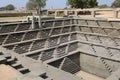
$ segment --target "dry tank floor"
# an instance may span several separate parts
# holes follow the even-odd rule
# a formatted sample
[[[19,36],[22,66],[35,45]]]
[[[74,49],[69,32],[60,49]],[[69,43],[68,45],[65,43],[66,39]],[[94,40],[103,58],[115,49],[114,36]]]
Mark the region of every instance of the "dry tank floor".
[[[81,77],[86,80],[104,80],[104,78],[99,77],[95,75],[82,71],[79,71],[79,72],[75,74],[79,77]]]
[[[0,80],[8,80],[16,77],[16,72],[11,69],[7,66],[2,64],[1,66],[0,64]]]

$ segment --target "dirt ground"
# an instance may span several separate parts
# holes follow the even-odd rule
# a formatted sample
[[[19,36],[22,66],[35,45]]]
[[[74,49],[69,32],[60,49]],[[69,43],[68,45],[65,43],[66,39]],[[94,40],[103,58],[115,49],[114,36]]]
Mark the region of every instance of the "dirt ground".
[[[117,19],[115,18],[114,17],[114,12],[112,11],[97,11],[95,17],[98,18],[104,18]],[[27,17],[0,17],[0,22],[5,22],[8,21],[6,22],[17,21],[23,21],[27,20]],[[87,18],[91,18],[93,16],[89,15],[80,15],[78,16],[85,18],[83,17]],[[118,14],[118,18],[116,18],[120,20],[120,11]]]
[[[11,68],[3,64],[1,65],[0,66],[0,80],[8,80],[16,77],[16,73],[11,69],[9,69]]]
[[[0,22],[7,22],[20,21],[26,21],[27,19],[27,17],[0,17]]]
[[[104,80],[104,79],[95,75],[93,75],[89,73],[82,71],[79,72],[75,74],[79,77],[81,77],[86,80]]]

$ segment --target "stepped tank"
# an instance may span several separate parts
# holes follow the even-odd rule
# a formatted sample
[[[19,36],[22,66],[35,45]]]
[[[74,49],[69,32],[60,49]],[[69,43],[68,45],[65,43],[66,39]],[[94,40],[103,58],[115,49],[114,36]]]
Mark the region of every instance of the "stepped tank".
[[[120,21],[111,20],[99,19],[91,19],[71,18],[62,18],[64,19],[43,20],[42,22],[42,26],[43,27],[39,28],[39,23],[37,22],[34,23],[34,29],[31,28],[32,26],[31,22],[22,22],[14,23],[0,24],[0,47],[1,45],[0,52],[1,52],[0,56],[5,57],[1,60],[1,64],[9,65],[12,69],[18,73],[18,76],[25,76],[30,79],[35,80],[39,79],[41,80],[45,79],[56,80],[65,80],[63,79],[72,80],[120,80],[120,25]]]

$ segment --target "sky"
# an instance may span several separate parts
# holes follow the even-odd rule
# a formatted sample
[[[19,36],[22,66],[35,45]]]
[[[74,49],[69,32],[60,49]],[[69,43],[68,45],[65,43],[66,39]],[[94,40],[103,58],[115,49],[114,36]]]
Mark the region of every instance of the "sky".
[[[28,0],[0,0],[0,7],[6,6],[8,4],[12,4],[16,7],[18,8],[22,7],[26,7],[25,6]],[[45,8],[48,8],[46,9],[51,8],[65,8],[66,6],[66,1],[68,0],[47,0],[47,4]],[[104,4],[111,5],[111,3],[115,0],[97,0],[99,3],[99,5]]]

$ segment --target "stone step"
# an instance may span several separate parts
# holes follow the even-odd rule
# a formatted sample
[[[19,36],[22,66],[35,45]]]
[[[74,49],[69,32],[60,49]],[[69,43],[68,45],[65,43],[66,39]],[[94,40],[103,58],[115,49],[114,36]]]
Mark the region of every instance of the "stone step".
[[[20,64],[16,63],[17,64],[13,64],[12,67],[16,68],[14,69],[20,69],[24,67]]]
[[[0,55],[3,55],[2,51],[1,53],[0,51]]]
[[[29,69],[25,68],[20,68],[22,69],[18,69],[22,74],[26,74],[30,72]]]
[[[80,67],[70,59],[66,57],[67,58],[64,58],[59,67],[61,69],[67,72],[69,72],[73,74],[79,71],[80,69]]]
[[[0,55],[0,64],[5,64],[6,62],[6,58],[2,55]]]
[[[5,55],[5,58],[10,59],[11,59],[11,56],[9,55]]]
[[[7,59],[7,63],[10,65],[15,64],[16,63],[14,59]]]
[[[108,71],[111,73],[112,71],[111,67],[106,63],[104,59],[100,59],[103,63]]]

